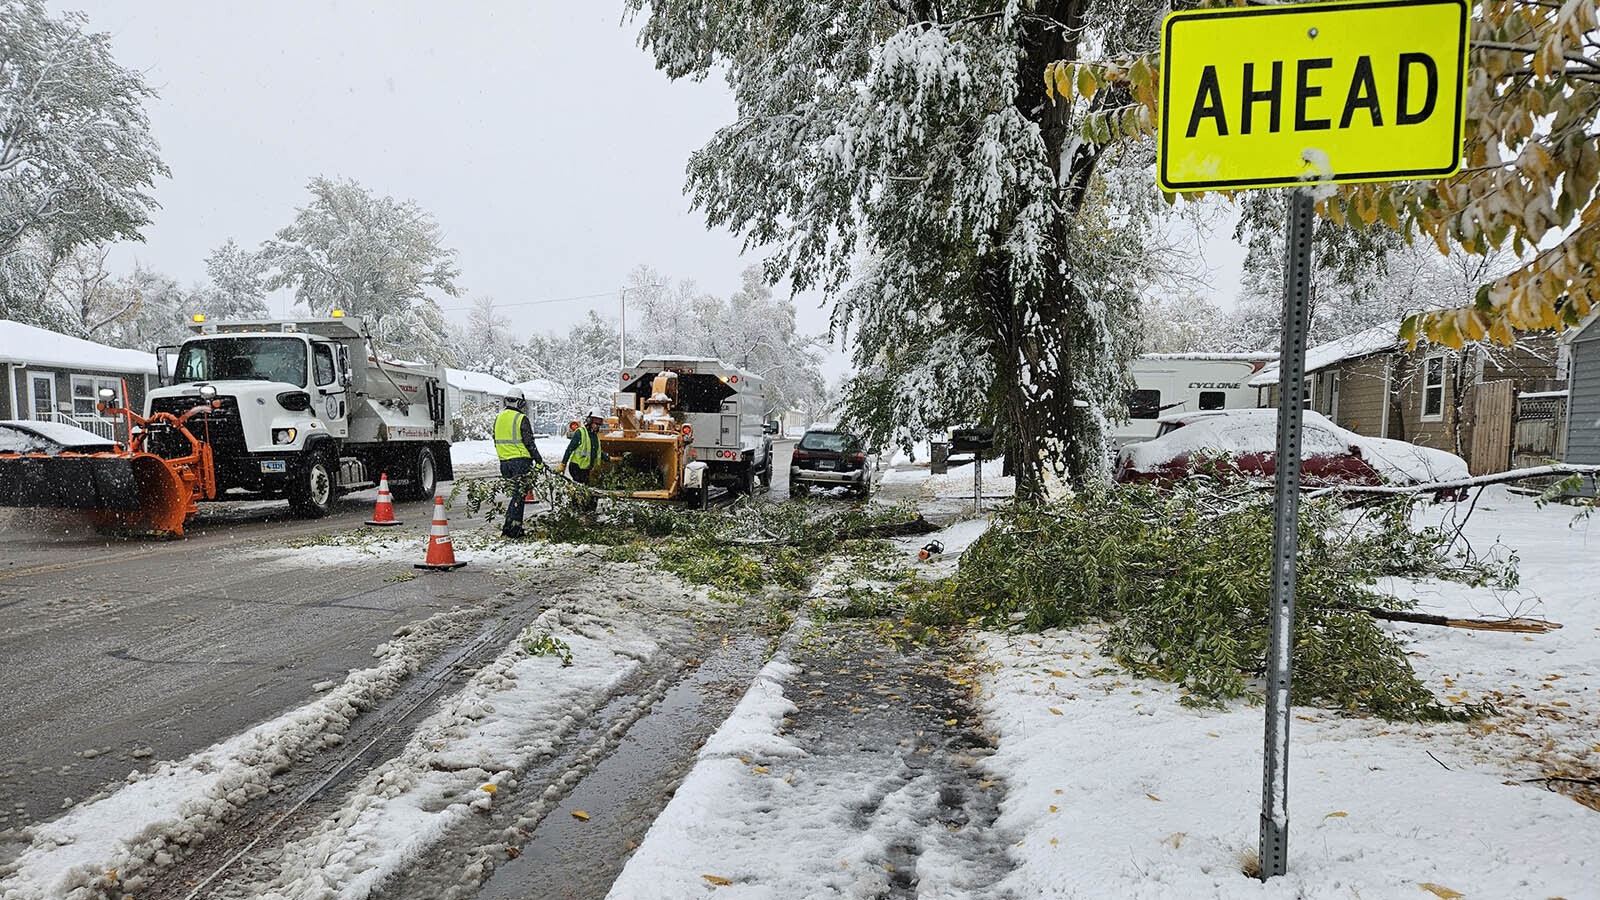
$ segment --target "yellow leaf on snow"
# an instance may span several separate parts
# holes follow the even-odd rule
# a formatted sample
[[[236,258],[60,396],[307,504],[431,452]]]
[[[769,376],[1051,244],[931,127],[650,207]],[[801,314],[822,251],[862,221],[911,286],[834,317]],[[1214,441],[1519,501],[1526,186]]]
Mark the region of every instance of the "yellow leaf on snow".
[[[733,882],[726,878],[714,875],[707,874],[703,874],[702,878],[714,885],[719,886],[730,886]]]
[[[1443,900],[1455,900],[1464,896],[1462,893],[1443,886],[1428,882],[1419,883],[1419,887],[1435,895]]]
[[[1145,796],[1152,801],[1157,802],[1161,802],[1160,798],[1152,794],[1147,792]]]
[[[949,726],[953,726],[959,723],[957,719],[952,718],[944,721],[944,725]]]
[[[1331,818],[1344,818],[1349,816],[1345,811],[1335,811],[1329,813],[1324,816],[1324,820]]]
[[[489,783],[481,785],[480,790],[492,794],[496,793],[498,790],[497,784]]]
[[[1048,707],[1049,712],[1054,715],[1059,716],[1064,715],[1062,711],[1056,708],[1052,707]]]
[[[581,821],[590,821],[590,814],[582,810],[571,810],[571,816]]]
[[[769,771],[768,767],[764,766],[757,766],[752,769],[752,774],[767,774]]]

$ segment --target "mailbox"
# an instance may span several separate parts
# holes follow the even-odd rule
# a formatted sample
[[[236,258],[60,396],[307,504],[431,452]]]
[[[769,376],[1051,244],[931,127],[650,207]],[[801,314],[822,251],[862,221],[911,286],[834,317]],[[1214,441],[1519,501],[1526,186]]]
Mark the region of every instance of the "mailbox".
[[[969,452],[982,453],[989,450],[992,446],[994,441],[994,430],[990,428],[964,428],[951,430],[951,451],[959,453]]]

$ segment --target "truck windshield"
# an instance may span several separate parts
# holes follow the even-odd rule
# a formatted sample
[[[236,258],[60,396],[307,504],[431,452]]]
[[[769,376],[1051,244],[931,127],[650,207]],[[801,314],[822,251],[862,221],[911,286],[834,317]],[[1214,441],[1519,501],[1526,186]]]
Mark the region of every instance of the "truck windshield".
[[[307,352],[305,343],[292,337],[249,336],[245,337],[196,340],[185,344],[179,352],[174,372],[175,383],[228,380],[265,380],[305,387],[307,375]]]

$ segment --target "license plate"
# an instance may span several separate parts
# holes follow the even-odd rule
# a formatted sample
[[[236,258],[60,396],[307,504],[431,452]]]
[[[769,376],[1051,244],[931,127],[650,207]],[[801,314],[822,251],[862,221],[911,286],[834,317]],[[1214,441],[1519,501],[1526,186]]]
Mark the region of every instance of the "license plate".
[[[260,471],[263,473],[286,473],[286,461],[282,460],[267,460],[260,462]]]
[[[818,462],[819,469],[828,470],[833,470],[837,468],[837,462],[832,460],[823,460]]]

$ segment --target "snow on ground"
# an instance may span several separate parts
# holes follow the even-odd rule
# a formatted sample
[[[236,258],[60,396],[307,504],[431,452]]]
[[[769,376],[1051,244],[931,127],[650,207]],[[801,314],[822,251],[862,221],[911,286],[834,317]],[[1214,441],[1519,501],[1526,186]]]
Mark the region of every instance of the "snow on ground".
[[[1297,706],[1291,737],[1289,873],[1264,884],[1242,873],[1259,840],[1262,709],[1239,703],[1222,710],[1185,709],[1172,685],[1132,678],[1098,652],[1101,628],[1039,634],[983,634],[975,639],[987,720],[1000,745],[986,765],[1007,786],[997,830],[1014,836],[1014,871],[986,896],[1026,898],[1302,898],[1389,897],[1600,898],[1600,820],[1596,812],[1531,780],[1568,770],[1593,772],[1600,753],[1600,553],[1600,525],[1570,525],[1571,509],[1545,508],[1496,488],[1487,493],[1463,531],[1481,552],[1499,539],[1521,556],[1523,583],[1516,595],[1503,598],[1450,585],[1424,585],[1431,607],[1453,614],[1541,613],[1566,627],[1540,636],[1422,627],[1404,628],[1419,673],[1452,702],[1493,698],[1507,714],[1473,724],[1402,724]],[[846,875],[860,848],[841,846],[829,822],[861,802],[857,793],[774,779],[754,763],[785,750],[775,726],[793,707],[783,694],[789,669],[770,666],[679,790],[613,888],[611,898],[787,897],[848,894]],[[796,874],[834,873],[813,892],[793,890]],[[1464,507],[1445,504],[1424,513],[1435,520],[1458,514]],[[728,886],[716,880],[733,871],[763,873]]]
[[[144,773],[131,773],[124,788],[78,806],[62,817],[31,829],[31,845],[21,854],[0,886],[2,900],[99,896],[97,889],[120,877],[120,888],[135,893],[142,887],[141,868],[170,864],[172,851],[202,839],[238,808],[268,791],[276,774],[301,752],[339,743],[356,716],[392,694],[422,663],[440,651],[447,632],[459,621],[476,617],[474,612],[456,608],[406,628],[373,652],[381,660],[376,666],[351,672],[344,681],[310,703],[181,760],[165,762]]]
[[[459,467],[493,467],[497,465],[497,456],[492,440],[455,441],[451,446],[451,457],[453,465]],[[569,440],[563,437],[537,436],[534,440],[544,461],[553,468],[559,464]]]

